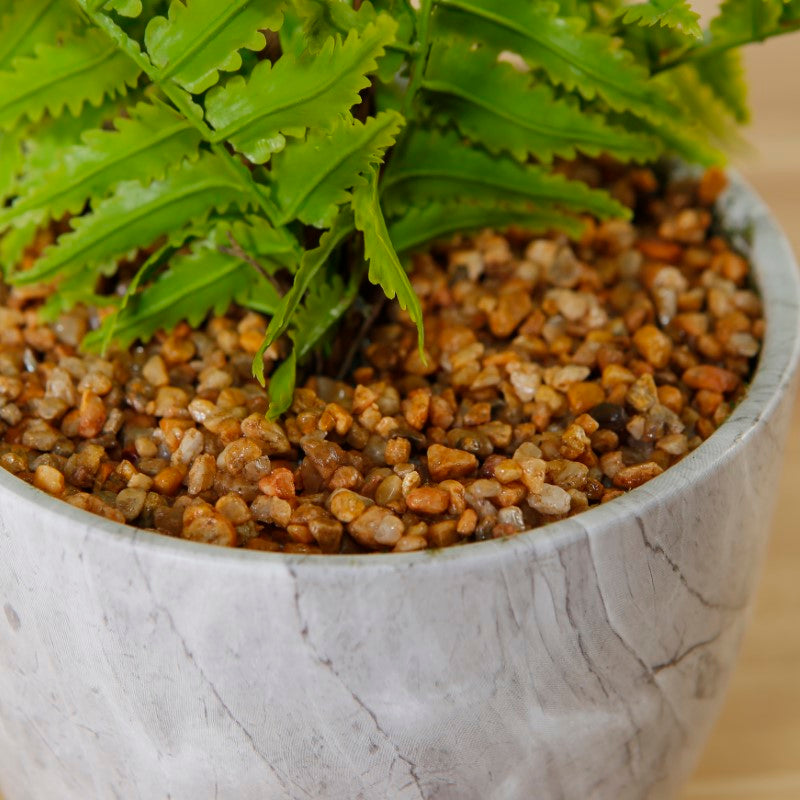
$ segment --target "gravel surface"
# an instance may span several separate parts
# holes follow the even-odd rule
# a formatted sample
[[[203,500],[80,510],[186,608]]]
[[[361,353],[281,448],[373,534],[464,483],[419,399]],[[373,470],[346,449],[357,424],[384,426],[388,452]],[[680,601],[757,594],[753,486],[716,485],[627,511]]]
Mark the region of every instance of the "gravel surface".
[[[299,553],[405,552],[512,535],[605,503],[659,475],[714,433],[744,392],[765,331],[760,300],[749,286],[749,265],[713,229],[712,205],[725,181],[719,171],[663,189],[649,169],[616,175],[613,193],[637,209],[637,222],[591,223],[581,242],[483,232],[416,258],[412,278],[426,314],[427,359],[419,357],[413,325],[394,304],[388,304],[370,331],[346,381],[312,375],[296,392],[290,413],[276,423],[265,420],[266,392],[251,378],[250,363],[267,326],[264,317],[235,309],[194,331],[185,325],[142,346],[102,358],[81,353],[77,345],[96,315],[80,309],[48,326],[35,313],[45,290],[5,290],[0,319],[0,466],[70,504],[114,520],[209,544]],[[268,372],[280,352],[274,349],[267,356]]]

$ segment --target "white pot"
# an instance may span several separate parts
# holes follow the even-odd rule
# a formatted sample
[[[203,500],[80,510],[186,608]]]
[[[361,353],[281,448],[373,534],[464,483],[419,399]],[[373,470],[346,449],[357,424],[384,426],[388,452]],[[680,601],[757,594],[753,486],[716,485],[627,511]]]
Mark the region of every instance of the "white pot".
[[[296,556],[216,549],[120,526],[60,503],[0,469],[0,787],[8,800],[298,800],[311,797],[326,800],[636,800],[672,797],[694,764],[721,703],[750,606],[771,516],[800,350],[798,277],[789,246],[760,201],[738,182],[722,203],[727,226],[751,222],[753,258],[767,310],[767,340],[753,384],[728,421],[699,449],[660,477],[611,503],[529,534],[437,552],[362,557]]]

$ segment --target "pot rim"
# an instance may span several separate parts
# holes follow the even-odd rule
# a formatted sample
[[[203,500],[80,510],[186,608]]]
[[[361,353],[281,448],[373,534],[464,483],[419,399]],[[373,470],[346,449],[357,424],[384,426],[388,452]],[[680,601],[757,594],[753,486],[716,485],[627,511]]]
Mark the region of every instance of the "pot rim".
[[[77,508],[51,496],[0,468],[0,492],[7,493],[16,501],[36,504],[68,521],[63,534],[75,536],[77,545],[86,537],[86,529],[113,545],[124,544],[128,559],[130,546],[153,551],[153,555],[181,560],[214,559],[227,568],[272,569],[307,572],[404,570],[447,565],[457,569],[477,561],[488,562],[501,558],[529,555],[545,544],[551,551],[595,532],[611,529],[623,518],[644,516],[684,486],[701,481],[721,464],[735,457],[745,441],[758,434],[792,384],[800,362],[800,273],[787,237],[758,193],[734,170],[729,171],[730,185],[718,203],[718,211],[733,233],[744,230],[753,237],[750,253],[756,280],[764,305],[767,331],[755,373],[745,396],[726,421],[703,444],[656,478],[607,504],[596,506],[575,516],[508,537],[435,550],[413,552],[340,555],[304,555],[215,547],[117,523]]]

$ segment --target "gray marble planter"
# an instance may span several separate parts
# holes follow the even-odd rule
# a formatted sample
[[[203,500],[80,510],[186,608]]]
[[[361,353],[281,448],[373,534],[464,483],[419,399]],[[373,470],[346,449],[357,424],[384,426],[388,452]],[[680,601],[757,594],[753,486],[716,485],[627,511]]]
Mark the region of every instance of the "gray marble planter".
[[[0,787],[8,800],[298,800],[305,797],[327,800],[635,800],[672,797],[695,762],[722,699],[751,601],[769,525],[800,350],[798,277],[788,245],[758,199],[739,183],[723,203],[731,227],[749,223],[760,285],[768,306],[768,332],[762,361],[747,397],[721,429],[677,467],[615,502],[533,533],[444,552],[355,558],[295,557],[208,548],[112,524],[50,499],[0,469]]]

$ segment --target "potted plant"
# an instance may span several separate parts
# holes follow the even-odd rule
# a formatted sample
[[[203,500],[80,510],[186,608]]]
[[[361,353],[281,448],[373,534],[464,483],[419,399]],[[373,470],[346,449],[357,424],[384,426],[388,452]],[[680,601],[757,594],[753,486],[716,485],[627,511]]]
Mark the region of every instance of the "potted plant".
[[[760,201],[734,176],[727,192],[717,150],[747,116],[738,47],[800,28],[796,2],[727,0],[705,32],[686,1],[529,3],[518,0],[235,0],[100,0],[4,6],[0,24],[0,254],[5,274],[0,313],[0,660],[0,786],[10,800],[45,797],[395,798],[672,797],[697,757],[730,675],[761,558],[800,348],[798,279],[789,247]]]

